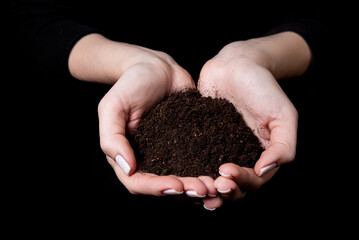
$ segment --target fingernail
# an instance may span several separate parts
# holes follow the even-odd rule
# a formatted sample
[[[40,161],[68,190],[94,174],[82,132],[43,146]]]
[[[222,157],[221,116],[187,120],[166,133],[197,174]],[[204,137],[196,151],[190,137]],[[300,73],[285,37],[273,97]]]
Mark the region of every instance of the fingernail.
[[[177,190],[173,189],[167,189],[169,190],[164,190],[163,193],[167,195],[179,195],[183,193],[183,191],[179,192]]]
[[[206,210],[213,211],[217,208],[210,208],[206,207],[205,203],[203,206]]]
[[[232,178],[232,176],[228,174],[225,174],[220,171],[219,170],[219,174],[224,177],[228,178]]]
[[[115,160],[126,175],[129,175],[129,173],[131,169],[129,165],[124,159],[122,156],[118,155],[117,155]]]
[[[232,191],[232,189],[223,190],[217,189],[217,191],[224,194],[229,193],[233,192]]]
[[[259,177],[260,176],[261,176],[267,173],[276,167],[278,165],[275,163],[273,163],[265,167],[263,167],[260,171]]]
[[[197,192],[193,191],[186,191],[186,195],[190,197],[199,198],[203,198],[207,195],[199,195]]]

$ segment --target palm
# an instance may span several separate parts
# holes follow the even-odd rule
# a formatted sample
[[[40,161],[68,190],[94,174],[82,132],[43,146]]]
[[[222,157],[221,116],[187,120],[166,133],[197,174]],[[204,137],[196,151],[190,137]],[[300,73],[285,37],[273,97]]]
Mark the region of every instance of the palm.
[[[138,64],[138,65],[131,68],[126,72],[125,72],[121,78],[113,87],[108,94],[113,94],[113,99],[117,101],[119,116],[123,116],[117,120],[122,120],[125,125],[126,123],[127,130],[131,133],[135,128],[144,113],[156,103],[169,93],[171,83],[171,79],[157,71],[154,71],[145,65]],[[123,125],[120,129],[125,129]]]
[[[248,126],[253,130],[255,134],[266,149],[262,155],[255,168],[258,175],[261,168],[275,162],[282,164],[294,158],[296,138],[297,117],[295,108],[280,87],[270,72],[260,66],[251,64],[244,64],[239,62],[211,60],[207,63],[202,71],[198,86],[199,89],[203,95],[226,98],[234,104],[236,108],[241,114]],[[221,70],[217,69],[220,65]],[[219,76],[218,72],[222,72]]]
[[[126,136],[126,133],[133,131],[137,125],[143,114],[164,97],[172,92],[195,86],[189,74],[177,65],[173,65],[171,69],[167,72],[163,72],[163,68],[156,65],[139,64],[132,67],[126,71],[101,101],[99,108],[101,146],[107,156],[107,159],[115,171],[119,179],[130,192],[134,194],[149,194],[158,196],[162,196],[168,194],[180,194],[185,191],[188,196],[203,197],[208,193],[214,194],[217,191],[212,187],[214,179],[167,176],[160,176],[153,174],[144,174],[136,171],[136,161],[134,153]]]

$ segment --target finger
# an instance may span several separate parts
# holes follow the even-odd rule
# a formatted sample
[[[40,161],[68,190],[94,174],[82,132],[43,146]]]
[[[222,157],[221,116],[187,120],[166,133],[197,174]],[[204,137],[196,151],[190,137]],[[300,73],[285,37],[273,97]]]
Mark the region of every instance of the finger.
[[[214,179],[208,176],[199,176],[198,179],[200,179],[205,186],[206,186],[207,190],[207,196],[212,197],[212,198],[217,196],[217,190],[214,186]]]
[[[135,172],[136,168],[136,160],[133,149],[132,148],[129,142],[125,136],[117,134],[119,135],[115,135],[107,137],[101,139],[101,147],[105,154],[115,160],[117,165],[121,168],[124,173],[129,176]]]
[[[230,179],[220,176],[215,180],[214,185],[222,197],[226,199],[235,200],[241,199],[245,196],[246,192],[239,188],[239,187],[235,181],[231,179]]]
[[[218,196],[214,197],[207,197],[203,199],[203,207],[207,210],[212,211],[222,206],[223,204],[223,198],[221,196]]]
[[[206,197],[207,193],[207,188],[205,184],[200,180],[198,178],[192,177],[178,177],[179,180],[182,181],[184,188],[185,194],[190,197],[197,198],[202,198]]]
[[[126,175],[122,170],[118,164],[111,158],[107,157],[110,164],[113,168],[118,178],[131,194],[153,195],[156,196],[174,195],[178,195],[182,194],[184,190],[184,186],[182,182],[174,176],[160,176],[153,174],[148,173],[136,172],[130,176]]]
[[[275,173],[278,169],[279,168],[276,168],[264,175],[260,177],[254,172],[254,169],[242,167],[232,163],[228,163],[221,165],[219,169],[221,175],[226,178],[234,180],[239,186],[239,187],[245,191],[252,191],[257,189],[269,180]]]
[[[294,111],[291,117],[288,117],[288,120],[284,122],[277,120],[270,123],[269,127],[271,131],[270,141],[270,145],[261,155],[255,166],[255,171],[258,176],[262,176],[276,167],[290,162],[294,159],[296,152],[297,130],[297,118]]]
[[[256,174],[259,176],[263,176],[265,175],[273,169],[290,161],[291,157],[287,157],[288,153],[288,151],[285,146],[279,143],[274,143],[267,149],[262,153],[256,164],[254,169]]]
[[[116,161],[121,168],[127,175],[131,175],[135,171],[136,167],[136,161],[133,150],[128,140],[125,135],[126,133],[126,127],[127,115],[124,106],[119,98],[112,95],[116,94],[110,90],[101,101],[98,108],[99,123],[100,135],[100,144],[102,149],[105,154]]]

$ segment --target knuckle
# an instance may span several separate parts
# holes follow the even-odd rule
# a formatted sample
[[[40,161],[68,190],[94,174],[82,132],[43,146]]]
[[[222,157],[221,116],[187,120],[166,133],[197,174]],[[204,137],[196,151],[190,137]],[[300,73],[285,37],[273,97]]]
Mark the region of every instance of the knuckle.
[[[104,137],[101,137],[100,140],[100,146],[102,150],[105,154],[108,153],[111,148],[111,142],[108,138]]]
[[[209,60],[203,67],[200,73],[200,76],[198,82],[198,87],[203,95],[208,96],[216,97],[221,96],[222,91],[223,93],[223,88],[225,84],[222,82],[227,81],[228,71],[229,71],[227,63],[225,61],[214,58],[214,59]]]
[[[245,46],[244,42],[240,41],[235,41],[237,42],[232,42],[224,46],[221,50],[219,54],[224,55],[228,55],[230,56],[236,53],[245,47]]]
[[[201,73],[200,77],[202,78],[209,79],[207,78],[221,79],[226,75],[227,71],[228,68],[226,63],[224,61],[216,59],[212,59],[208,61],[207,61],[203,67],[201,71]]]
[[[283,149],[280,151],[283,153],[282,158],[282,164],[285,164],[290,162],[294,160],[296,155],[296,151],[295,147],[290,144],[286,142],[278,142],[278,146]]]
[[[168,54],[162,51],[156,51],[156,54],[159,58],[160,59],[164,61],[169,63],[173,63],[175,62],[173,58]]]
[[[140,195],[137,193],[138,192],[132,189],[127,188],[128,192],[133,195]]]
[[[98,104],[97,109],[97,110],[99,114],[102,113],[105,107],[106,103],[106,97],[103,97]]]

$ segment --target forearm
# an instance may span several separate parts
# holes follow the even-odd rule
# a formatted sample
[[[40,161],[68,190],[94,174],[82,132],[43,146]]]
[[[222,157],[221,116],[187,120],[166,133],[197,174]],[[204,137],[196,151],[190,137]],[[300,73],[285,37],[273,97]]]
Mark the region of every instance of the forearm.
[[[129,60],[129,55],[134,55],[135,48],[131,45],[112,41],[98,34],[91,34],[84,37],[77,42],[71,51],[68,62],[69,69],[72,76],[80,80],[92,82],[97,82],[101,83],[112,84],[117,81],[122,74]]]
[[[251,61],[264,67],[270,71],[276,79],[295,77],[304,73],[309,67],[311,59],[311,52],[309,47],[303,38],[294,32],[283,32],[269,36],[232,43],[237,45],[236,54],[243,58],[248,59]]]

